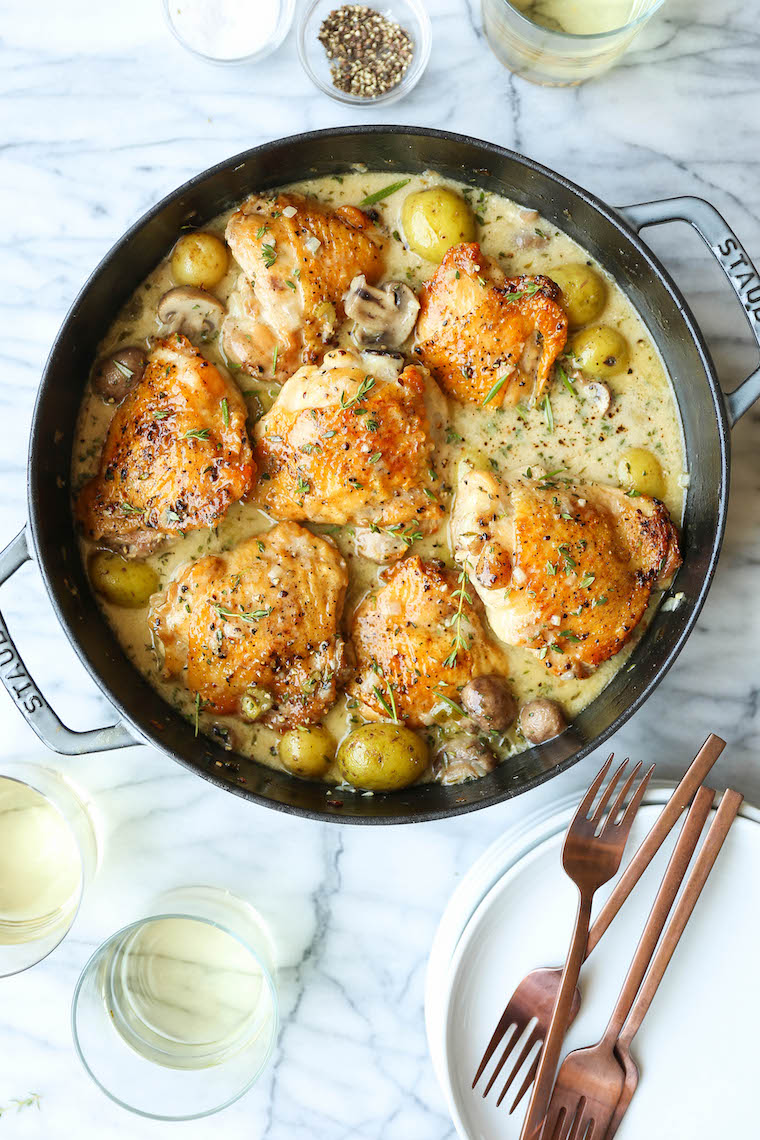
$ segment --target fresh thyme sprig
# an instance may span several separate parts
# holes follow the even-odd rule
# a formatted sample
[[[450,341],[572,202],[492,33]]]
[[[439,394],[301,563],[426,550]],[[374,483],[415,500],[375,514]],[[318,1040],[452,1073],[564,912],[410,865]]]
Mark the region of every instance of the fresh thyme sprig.
[[[447,668],[452,668],[456,665],[459,649],[468,649],[468,643],[462,632],[461,625],[463,617],[464,603],[472,605],[472,598],[465,587],[468,580],[468,566],[466,560],[459,574],[457,588],[452,595],[458,599],[457,611],[451,622],[454,632],[451,644],[451,651],[442,664]]]
[[[229,619],[236,618],[248,624],[253,624],[262,619],[268,616],[272,613],[272,607],[269,606],[250,611],[229,609],[219,604],[214,604],[214,608],[219,616],[225,619]]]
[[[12,1098],[9,1103],[0,1107],[0,1116],[14,1108],[17,1112],[29,1107],[34,1107],[41,1108],[41,1095],[37,1093],[30,1093],[24,1098]]]

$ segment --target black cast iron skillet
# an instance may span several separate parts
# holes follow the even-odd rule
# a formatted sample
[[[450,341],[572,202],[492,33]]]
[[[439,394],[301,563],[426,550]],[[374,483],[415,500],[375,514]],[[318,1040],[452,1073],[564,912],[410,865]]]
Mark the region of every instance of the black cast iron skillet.
[[[447,132],[377,125],[312,132],[262,145],[204,172],[161,201],[118,242],[83,287],[57,336],[42,377],[33,418],[28,471],[28,526],[0,555],[0,584],[31,556],[35,557],[57,616],[82,661],[121,716],[117,725],[76,733],[64,726],[28,675],[0,616],[0,678],[38,736],[58,753],[79,754],[147,742],[214,783],[258,803],[305,816],[356,823],[401,823],[454,815],[514,797],[568,768],[613,734],[647,698],[675,660],[695,622],[709,589],[724,532],[729,479],[729,429],[760,395],[760,368],[728,396],[722,395],[710,356],[691,312],[667,272],[637,236],[642,227],[680,219],[695,227],[719,262],[740,299],[760,345],[760,279],[730,228],[710,204],[692,196],[612,209],[572,183],[514,152]],[[505,195],[535,209],[587,249],[618,282],[643,317],[672,377],[683,425],[690,482],[683,529],[684,563],[674,587],[685,595],[682,605],[669,612],[659,611],[630,661],[563,735],[508,761],[487,777],[459,786],[423,785],[388,795],[365,796],[300,780],[228,752],[205,737],[195,738],[192,727],[162,700],[129,663],[95,604],[79,555],[70,506],[69,468],[77,411],[98,342],[124,302],[170,248],[183,226],[200,226],[250,193],[309,177],[339,173],[356,163],[391,174],[431,170]]]

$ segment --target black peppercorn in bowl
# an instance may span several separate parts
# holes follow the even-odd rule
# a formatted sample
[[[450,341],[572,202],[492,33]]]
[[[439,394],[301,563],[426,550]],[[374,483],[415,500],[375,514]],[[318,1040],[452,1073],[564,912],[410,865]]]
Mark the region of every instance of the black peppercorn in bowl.
[[[319,90],[339,102],[354,106],[373,106],[392,103],[410,92],[420,80],[429,60],[432,43],[432,30],[430,18],[422,0],[393,0],[378,7],[372,4],[345,4],[338,0],[314,0],[305,7],[299,21],[298,32],[299,57],[305,72]]]
[[[729,490],[730,429],[760,397],[760,367],[731,392],[724,394],[701,332],[682,294],[639,234],[644,228],[680,220],[691,224],[703,238],[736,293],[760,346],[760,279],[737,236],[709,202],[690,196],[612,208],[560,175],[520,155],[489,143],[447,132],[404,126],[337,127],[268,142],[203,172],[158,203],[119,240],[85,284],[58,333],[42,375],[32,422],[28,472],[28,525],[0,553],[0,586],[31,558],[38,566],[54,611],[78,656],[116,711],[114,724],[76,732],[63,723],[26,669],[0,613],[0,681],[39,738],[58,753],[76,755],[146,743],[216,785],[263,806],[325,821],[364,824],[410,823],[447,817],[500,803],[552,779],[604,743],[647,700],[687,642],[710,588],[723,539]],[[434,170],[448,178],[503,195],[538,213],[578,242],[623,289],[646,326],[669,373],[682,424],[688,483],[681,533],[683,563],[673,586],[678,595],[660,607],[625,665],[560,735],[524,750],[482,777],[460,784],[418,783],[399,791],[369,794],[292,776],[257,759],[228,751],[223,740],[195,734],[193,724],[167,702],[131,664],[97,605],[81,556],[71,505],[71,457],[82,394],[103,334],[123,305],[186,228],[197,229],[256,190],[265,191],[306,178],[341,175],[359,165],[384,174],[390,183],[408,174]]]

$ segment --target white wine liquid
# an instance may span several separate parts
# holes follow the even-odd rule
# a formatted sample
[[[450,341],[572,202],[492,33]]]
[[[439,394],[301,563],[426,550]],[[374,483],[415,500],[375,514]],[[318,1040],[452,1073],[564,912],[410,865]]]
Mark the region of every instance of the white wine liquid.
[[[14,779],[0,777],[0,944],[8,945],[24,943],[48,936],[56,929],[71,921],[76,910],[81,892],[82,872],[81,857],[74,834],[63,816],[41,793]]]
[[[551,30],[576,35],[588,35],[608,32],[623,28],[638,14],[638,10],[648,6],[640,0],[510,0],[513,6],[534,23]]]
[[[276,1012],[269,984],[256,956],[232,935],[209,921],[182,917],[167,917],[147,920],[118,943],[106,970],[104,996],[114,1026],[131,1048],[150,1061],[172,1068],[193,1069],[218,1064],[251,1044],[262,1032],[270,1033]]]

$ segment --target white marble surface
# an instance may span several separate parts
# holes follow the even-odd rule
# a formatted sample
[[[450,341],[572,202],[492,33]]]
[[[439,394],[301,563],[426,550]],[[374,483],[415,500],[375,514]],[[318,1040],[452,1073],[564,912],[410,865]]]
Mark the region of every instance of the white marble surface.
[[[755,257],[760,259],[760,188],[756,107],[760,86],[760,40],[752,4],[671,0],[616,71],[578,90],[535,89],[502,70],[480,37],[477,0],[429,0],[435,39],[430,68],[412,97],[386,111],[348,112],[314,91],[299,70],[293,34],[278,54],[256,68],[223,69],[201,64],[182,52],[165,29],[158,0],[94,6],[84,1],[0,0],[0,273],[4,306],[0,382],[0,542],[24,525],[26,439],[39,372],[58,325],[87,274],[124,229],[157,199],[193,173],[252,144],[305,129],[352,122],[400,122],[450,128],[499,142],[539,159],[615,204],[680,193],[704,195],[721,209]],[[33,1091],[41,1095],[40,1108],[0,1116],[0,1137],[41,1140],[142,1140],[169,1135],[174,1126],[134,1118],[101,1097],[74,1058],[68,1025],[69,997],[82,962],[102,936],[142,912],[160,887],[196,881],[223,884],[251,897],[271,920],[280,942],[284,1023],[276,1063],[255,1090],[216,1121],[181,1126],[188,1140],[222,1129],[230,1140],[441,1140],[453,1134],[427,1057],[422,1011],[426,953],[440,913],[459,876],[494,837],[524,812],[587,781],[598,756],[521,801],[457,820],[399,830],[326,827],[260,809],[214,789],[147,748],[73,761],[47,756],[0,690],[0,759],[22,756],[67,770],[91,795],[104,828],[104,866],[72,934],[54,956],[34,971],[0,983],[0,1105]],[[680,660],[650,702],[620,733],[614,748],[659,761],[675,775],[709,729],[726,736],[730,748],[716,779],[734,782],[760,802],[758,690],[760,505],[757,465],[760,413],[754,412],[735,429],[730,518],[720,568],[703,616]],[[74,728],[108,723],[109,711],[57,628],[34,566],[26,565],[1,592],[5,613],[39,685]],[[755,359],[736,302],[695,235],[672,226],[651,239],[686,290],[729,388]]]

